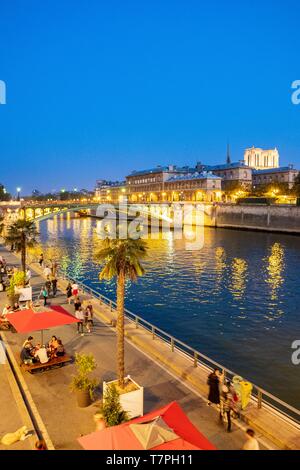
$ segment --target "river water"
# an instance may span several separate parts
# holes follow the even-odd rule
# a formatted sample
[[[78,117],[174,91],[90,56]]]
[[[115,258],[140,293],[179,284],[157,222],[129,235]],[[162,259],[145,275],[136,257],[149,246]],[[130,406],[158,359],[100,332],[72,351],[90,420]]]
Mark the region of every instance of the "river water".
[[[300,237],[269,233],[205,228],[203,249],[188,251],[183,240],[176,240],[172,232],[157,240],[148,241],[149,254],[145,263],[146,275],[135,284],[127,285],[126,307],[152,323],[294,406],[300,408],[300,366],[293,365],[291,359],[292,352],[291,345],[293,341],[300,338],[300,277],[299,273],[300,259]],[[92,218],[78,219],[68,217],[57,216],[39,224],[45,258],[55,257],[66,274],[83,282],[115,301],[115,282],[98,281],[99,266],[93,258],[99,247],[99,242],[95,228],[98,222]]]

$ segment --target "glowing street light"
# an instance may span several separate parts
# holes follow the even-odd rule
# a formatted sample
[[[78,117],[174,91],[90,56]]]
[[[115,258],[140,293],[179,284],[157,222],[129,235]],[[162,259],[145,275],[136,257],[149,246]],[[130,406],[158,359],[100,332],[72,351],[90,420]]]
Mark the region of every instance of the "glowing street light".
[[[16,188],[17,192],[17,201],[20,201],[20,196],[21,188],[19,187]]]

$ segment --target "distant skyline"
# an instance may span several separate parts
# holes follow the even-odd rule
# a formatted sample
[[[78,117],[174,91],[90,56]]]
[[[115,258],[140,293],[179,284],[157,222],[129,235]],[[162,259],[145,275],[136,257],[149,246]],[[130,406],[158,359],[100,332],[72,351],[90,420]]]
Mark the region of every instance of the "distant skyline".
[[[292,163],[300,169],[300,106],[292,104],[292,82],[300,78],[300,69],[298,57],[300,4],[296,1],[216,1],[212,2],[164,0],[94,1],[84,2],[67,0],[59,1],[16,0],[1,4],[0,27],[0,80],[6,83],[6,104],[0,105],[0,153],[1,163],[0,180],[14,195],[18,186],[22,188],[22,194],[29,194],[34,188],[44,192],[64,188],[93,188],[97,179],[122,179],[133,170],[171,164],[194,166],[198,160],[208,164],[225,163],[229,140],[232,161],[241,160],[246,147],[279,148],[281,166]]]

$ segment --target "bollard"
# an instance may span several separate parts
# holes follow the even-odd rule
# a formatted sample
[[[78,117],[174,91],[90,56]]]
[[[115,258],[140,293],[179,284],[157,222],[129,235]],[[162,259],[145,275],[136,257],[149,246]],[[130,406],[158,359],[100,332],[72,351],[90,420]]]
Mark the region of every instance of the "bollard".
[[[171,338],[171,349],[173,353],[174,351],[174,338]]]
[[[196,368],[198,364],[198,355],[196,351],[194,351],[194,367]]]
[[[139,321],[137,317],[135,319],[135,325],[137,329],[138,327],[138,321]]]
[[[152,338],[154,341],[155,337],[155,329],[153,325],[152,327]]]
[[[260,409],[262,408],[262,393],[259,389],[258,391],[258,397],[257,404],[257,408]]]

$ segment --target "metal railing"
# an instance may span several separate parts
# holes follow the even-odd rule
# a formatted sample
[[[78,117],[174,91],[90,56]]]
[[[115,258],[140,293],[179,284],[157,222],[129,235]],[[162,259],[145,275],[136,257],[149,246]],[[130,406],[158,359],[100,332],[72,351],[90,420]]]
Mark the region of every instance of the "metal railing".
[[[153,340],[158,339],[162,340],[170,346],[171,351],[179,353],[183,355],[192,361],[195,368],[200,367],[207,371],[208,373],[217,368],[222,371],[226,380],[232,381],[233,377],[239,375],[195,349],[161,329],[152,324],[146,320],[125,308],[125,315],[126,319],[135,324],[135,328],[143,328],[151,333]],[[293,424],[300,430],[300,410],[299,410],[278,398],[252,382],[252,404],[259,409],[263,408],[272,410],[276,414]],[[62,277],[69,282],[76,282],[80,290],[98,299],[102,303],[108,306],[112,312],[116,309],[116,302],[108,298],[82,282],[68,277],[63,273],[61,273]]]

